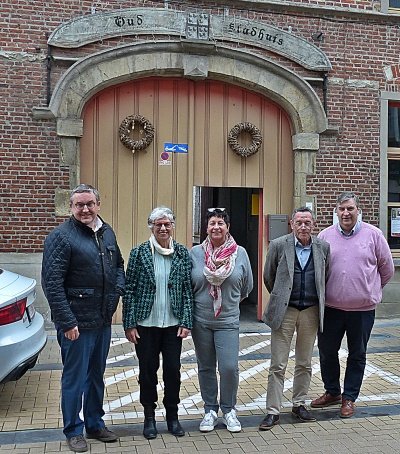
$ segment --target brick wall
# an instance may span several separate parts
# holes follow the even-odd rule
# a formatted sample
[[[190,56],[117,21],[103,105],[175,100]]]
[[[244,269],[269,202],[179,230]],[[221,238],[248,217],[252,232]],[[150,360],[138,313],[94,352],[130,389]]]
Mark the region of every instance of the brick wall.
[[[249,14],[242,5],[250,6],[253,2],[225,2],[231,15],[244,16],[283,28],[318,45],[330,58],[333,68],[328,77],[327,107],[329,123],[339,128],[339,135],[322,136],[317,162],[317,174],[308,178],[308,194],[317,196],[319,218],[330,220],[336,194],[344,188],[358,191],[363,203],[364,219],[377,224],[379,207],[379,94],[382,89],[398,90],[397,81],[386,82],[382,67],[397,64],[400,49],[397,18],[380,19],[360,12],[379,10],[379,1],[341,1],[303,0],[295,3],[304,6],[319,6],[319,13],[302,11],[297,14],[269,6],[268,2],[254,2],[257,11]],[[56,188],[68,189],[70,176],[67,168],[60,167],[59,144],[54,121],[33,119],[32,108],[46,106],[47,92],[47,37],[59,24],[91,12],[92,4],[98,12],[138,6],[162,7],[165,2],[137,1],[119,1],[95,2],[75,0],[3,0],[0,12],[0,94],[2,102],[0,108],[0,252],[34,253],[41,252],[44,235],[62,220],[54,215],[54,194]],[[120,40],[113,39],[71,50],[54,49],[53,54],[76,57],[81,57],[102,49],[133,41],[135,37],[126,37]],[[170,1],[170,7],[179,9],[194,8],[222,13],[225,5],[221,2]],[[69,68],[66,64],[52,63],[50,90],[54,88],[60,75]],[[319,76],[270,53],[269,57],[302,75]],[[340,13],[340,8],[349,8],[358,13],[349,17]],[[317,86],[316,90],[323,99],[321,87]],[[329,7],[331,11],[324,11],[323,6]],[[322,220],[318,227],[325,226]]]

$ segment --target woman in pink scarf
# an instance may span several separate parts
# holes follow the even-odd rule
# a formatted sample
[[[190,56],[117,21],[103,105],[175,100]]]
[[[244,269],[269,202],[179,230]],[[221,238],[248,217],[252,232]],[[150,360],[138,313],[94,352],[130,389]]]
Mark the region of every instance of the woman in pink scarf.
[[[192,262],[192,282],[194,297],[194,307],[192,335],[197,357],[200,388],[206,414],[200,424],[200,432],[211,432],[218,423],[218,412],[220,408],[223,414],[222,421],[230,432],[238,432],[242,429],[235,410],[239,377],[238,359],[239,345],[239,319],[240,313],[239,304],[252,291],[253,281],[250,263],[246,250],[237,244],[229,232],[230,222],[226,210],[222,208],[209,208],[207,215],[207,237],[202,244],[193,247],[190,253]],[[216,373],[217,363],[220,379],[219,387]],[[218,387],[220,396],[218,403]]]

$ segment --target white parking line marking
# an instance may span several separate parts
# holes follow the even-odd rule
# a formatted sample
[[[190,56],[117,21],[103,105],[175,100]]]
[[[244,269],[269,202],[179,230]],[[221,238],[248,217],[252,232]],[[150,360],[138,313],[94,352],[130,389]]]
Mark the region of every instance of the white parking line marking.
[[[105,419],[109,420],[126,419],[135,419],[143,417],[143,411],[123,411],[122,407],[138,401],[139,397],[139,390],[114,400],[104,405]],[[179,415],[200,415],[204,413],[204,409],[196,407],[202,400],[200,391],[183,399],[179,406]],[[364,378],[376,375],[393,385],[400,386],[400,377],[392,373],[386,371],[367,361]],[[375,395],[360,395],[358,401],[362,402],[385,401],[400,401],[400,393],[384,393]],[[137,366],[129,370],[109,377],[105,381],[107,387],[119,382],[137,377],[140,370]],[[266,392],[251,401],[237,406],[238,411],[260,410],[265,411]],[[239,383],[253,377],[269,368],[270,359],[241,372],[239,376]],[[244,356],[253,353],[270,345],[270,338],[240,350],[239,356]],[[129,353],[112,357],[107,360],[107,364],[112,364],[137,355],[133,351]],[[198,374],[197,367],[182,372],[182,383]],[[246,338],[269,337],[271,333],[241,333],[239,337]],[[195,356],[194,348],[181,353],[181,358],[187,358]],[[284,381],[284,392],[293,388],[293,378]],[[312,367],[312,375],[320,373],[320,366],[317,358]],[[345,358],[348,354],[347,349],[339,349],[339,359]],[[112,347],[126,343],[126,339],[116,339]],[[156,410],[156,416],[165,416],[165,410],[161,408]],[[288,400],[284,400],[282,407],[291,407],[292,403]],[[294,359],[294,350],[290,350],[289,361]],[[163,383],[158,383],[158,391],[163,390]]]
[[[134,392],[127,395],[121,397],[113,401],[103,404],[103,408],[106,413],[115,409],[120,408],[123,406],[128,405],[135,402],[139,400],[140,392],[139,390]],[[198,371],[196,367],[187,371],[181,375],[181,380],[183,381],[187,380],[196,375],[197,375]],[[158,392],[162,390],[163,386],[159,383],[157,386],[157,390]]]
[[[133,351],[122,355],[120,355],[113,357],[108,358],[106,362],[107,365],[116,363],[134,357],[136,357],[136,353]]]
[[[112,385],[130,378],[132,378],[139,375],[139,368],[138,366],[131,369],[118,374],[115,374],[105,379],[105,383],[106,387]]]
[[[239,352],[239,356],[243,356],[253,352],[259,350],[264,347],[269,346],[271,343],[270,339],[256,344],[252,346],[242,350]]]
[[[259,343],[247,348],[240,351],[238,356],[243,356],[270,345],[270,339]],[[137,358],[137,357],[134,351],[121,355],[115,356],[107,359],[107,363],[108,365],[116,363],[133,357]],[[124,374],[118,374],[113,376],[108,377],[105,381],[107,386],[116,383],[125,379]],[[195,349],[190,349],[181,353],[181,359],[187,358],[195,356]],[[134,374],[131,370],[124,373],[129,374],[128,378],[138,375],[138,372]],[[247,334],[243,334],[247,337],[251,337]]]
[[[379,376],[391,384],[400,385],[400,377],[393,374],[385,371],[378,367],[373,365],[370,361],[367,361],[367,364],[365,369],[364,378],[366,378],[374,374],[378,375]]]

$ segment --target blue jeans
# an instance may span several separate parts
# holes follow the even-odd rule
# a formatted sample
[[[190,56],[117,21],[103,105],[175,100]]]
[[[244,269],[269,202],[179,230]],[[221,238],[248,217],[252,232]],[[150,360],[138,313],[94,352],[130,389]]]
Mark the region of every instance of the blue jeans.
[[[321,373],[325,388],[328,393],[334,396],[341,394],[340,379],[340,365],[338,353],[345,333],[346,334],[348,350],[348,355],[344,380],[343,393],[343,398],[350,400],[354,402],[358,397],[362,384],[366,362],[366,358],[367,346],[374,323],[375,317],[375,310],[365,311],[345,311],[332,308],[326,306],[324,317],[324,332],[318,334],[318,345],[320,357]]]
[[[111,337],[111,327],[107,326],[98,329],[82,330],[77,340],[71,341],[64,336],[63,330],[57,328],[57,338],[60,346],[63,365],[63,371],[61,381],[61,404],[64,427],[63,432],[67,438],[83,434],[83,426],[90,433],[105,427],[103,419],[104,414],[103,407],[104,390],[105,386],[103,380]],[[82,408],[82,397],[83,399],[83,407],[84,423],[79,415]]]

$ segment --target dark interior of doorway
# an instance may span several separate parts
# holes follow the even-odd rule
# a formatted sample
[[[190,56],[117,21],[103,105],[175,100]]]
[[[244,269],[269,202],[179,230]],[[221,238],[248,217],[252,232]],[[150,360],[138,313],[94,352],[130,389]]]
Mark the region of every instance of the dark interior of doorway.
[[[241,321],[257,321],[258,289],[258,228],[259,224],[258,205],[256,210],[254,201],[258,200],[259,192],[259,188],[238,188],[200,187],[200,205],[199,209],[200,219],[200,243],[206,238],[206,217],[207,209],[211,207],[225,207],[228,213],[231,221],[230,232],[238,244],[246,249],[249,257],[252,269],[254,282],[253,289],[248,298],[241,303]]]

